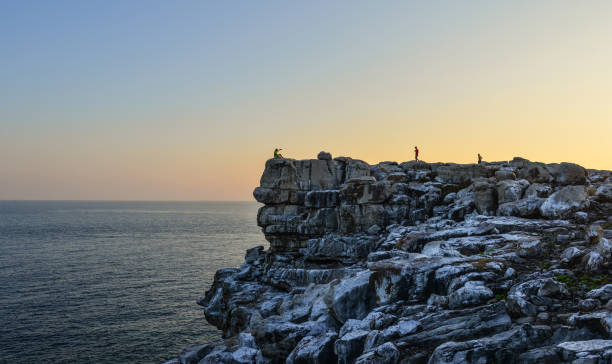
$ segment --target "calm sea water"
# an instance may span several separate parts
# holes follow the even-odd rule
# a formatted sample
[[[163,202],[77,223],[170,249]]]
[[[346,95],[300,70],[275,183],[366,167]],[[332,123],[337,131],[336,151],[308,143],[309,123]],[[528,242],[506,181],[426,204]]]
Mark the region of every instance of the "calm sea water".
[[[24,202],[0,201],[0,363],[159,363],[176,356],[183,347],[194,342],[206,342],[219,338],[218,331],[206,322],[201,307],[194,302],[211,285],[216,269],[241,265],[246,249],[266,243],[256,223],[257,204],[246,202]]]

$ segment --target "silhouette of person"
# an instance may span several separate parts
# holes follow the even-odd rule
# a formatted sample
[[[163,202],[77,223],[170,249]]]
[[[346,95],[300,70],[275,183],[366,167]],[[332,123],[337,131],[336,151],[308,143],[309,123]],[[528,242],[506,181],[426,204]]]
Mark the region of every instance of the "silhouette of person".
[[[418,158],[419,154],[419,150],[416,145],[414,150],[415,156],[415,160],[417,161],[419,160]]]
[[[482,160],[482,155],[481,157],[480,153],[478,153],[478,164],[481,164]]]
[[[274,158],[283,158],[283,156],[278,152],[283,149],[275,148],[274,153]]]

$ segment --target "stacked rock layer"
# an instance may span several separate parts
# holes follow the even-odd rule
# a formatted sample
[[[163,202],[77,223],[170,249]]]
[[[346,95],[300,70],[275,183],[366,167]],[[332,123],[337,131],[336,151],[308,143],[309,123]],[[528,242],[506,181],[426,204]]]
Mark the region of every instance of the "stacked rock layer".
[[[272,159],[267,162],[254,198],[264,204],[259,211],[257,221],[271,247],[266,251],[262,246],[248,250],[242,267],[218,270],[212,288],[197,302],[204,307],[206,319],[224,333],[221,342],[188,346],[174,362],[196,363],[612,363],[612,236],[612,172],[585,169],[573,163],[543,164],[516,157],[512,161],[466,165],[416,162],[384,162],[374,165],[344,157],[332,159],[326,152],[311,160]]]

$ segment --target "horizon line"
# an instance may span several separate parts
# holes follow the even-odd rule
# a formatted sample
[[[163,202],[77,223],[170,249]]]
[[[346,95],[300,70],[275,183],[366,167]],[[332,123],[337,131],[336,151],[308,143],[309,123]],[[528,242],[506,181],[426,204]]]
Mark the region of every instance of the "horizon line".
[[[140,199],[130,200],[108,199],[109,200],[99,199],[0,199],[0,202],[258,202],[255,200],[191,200],[146,200]]]

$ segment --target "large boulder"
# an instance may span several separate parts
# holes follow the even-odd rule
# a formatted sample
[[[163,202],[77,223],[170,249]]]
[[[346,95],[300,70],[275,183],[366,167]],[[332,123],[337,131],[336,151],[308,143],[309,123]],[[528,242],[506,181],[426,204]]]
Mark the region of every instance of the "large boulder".
[[[501,169],[496,171],[495,173],[495,177],[498,181],[509,180],[515,180],[516,176],[515,172],[513,168],[509,168],[507,169]]]
[[[548,166],[549,170],[551,170],[554,178],[554,182],[561,185],[582,185],[586,184],[587,180],[587,172],[582,166],[572,163],[563,162],[559,164],[553,164]]]
[[[197,345],[192,345],[187,347],[180,352],[179,359],[181,364],[196,364],[203,358],[211,352],[216,347],[212,344],[207,344],[201,345],[195,344]]]
[[[403,173],[403,169],[395,162],[381,162],[377,164],[370,167],[370,171],[371,175],[375,177],[379,181],[386,179],[390,175],[396,173]]]
[[[413,161],[409,161],[401,163],[400,166],[405,172],[414,171],[431,171],[432,167],[430,164],[423,161],[419,161],[411,160]]]
[[[259,351],[253,348],[245,347],[241,347],[234,351],[231,355],[231,364],[250,364],[255,361]],[[211,363],[220,363],[215,361],[211,361]]]
[[[500,205],[505,203],[510,202],[516,201],[522,198],[524,192],[529,185],[529,182],[526,180],[504,180],[497,183],[497,188],[498,202]]]
[[[589,329],[590,331],[599,333],[605,337],[612,337],[612,313],[605,311],[599,311],[601,312],[596,312],[580,314],[577,313],[572,315],[568,320],[570,324],[579,328],[585,327]]]
[[[473,179],[481,177],[487,178],[493,176],[494,171],[481,164],[471,164],[465,165],[453,164],[441,165],[436,169],[437,177],[442,183],[463,184],[470,183]]]
[[[447,342],[437,347],[429,359],[429,364],[457,364],[462,363],[469,364],[492,363],[516,363],[520,353],[534,347],[542,345],[552,334],[550,327],[546,326],[532,326],[527,324],[502,333],[474,340],[462,342]]]
[[[533,183],[535,184],[532,184],[526,189],[524,194],[524,198],[546,198],[550,196],[553,192],[553,190],[551,186],[547,184]]]
[[[270,358],[286,358],[302,338],[311,334],[311,328],[307,325],[303,325],[285,321],[279,316],[274,316],[264,319],[259,314],[255,314],[251,317],[250,324],[251,332],[257,345],[261,348],[263,355]]]
[[[546,199],[540,198],[528,198],[510,202],[500,204],[497,211],[497,215],[504,216],[515,216],[525,218],[535,218],[540,217],[540,207]]]
[[[344,205],[339,207],[338,212],[338,225],[340,233],[351,233],[364,232],[374,225],[383,226],[387,226],[389,221],[389,214],[385,207],[379,204],[368,204],[366,205]]]
[[[474,266],[468,263],[469,259],[462,257],[427,256],[419,253],[409,253],[405,256],[389,258],[368,263],[368,268],[376,273],[372,277],[376,291],[378,302],[391,302],[395,300],[426,300],[433,293],[445,291],[453,279],[458,276],[474,270]],[[432,239],[433,234],[427,238]]]
[[[363,351],[365,340],[370,331],[362,330],[354,330],[344,335],[335,342],[334,350],[338,357],[338,364],[352,364],[355,360]]]
[[[583,186],[567,186],[554,193],[544,201],[544,202],[540,207],[540,211],[542,216],[550,218],[562,218],[572,216],[574,212],[585,209],[588,204],[587,197],[587,189]]]
[[[492,291],[484,285],[484,282],[480,281],[467,281],[464,286],[449,295],[449,307],[454,309],[462,307],[475,306],[485,303],[494,296]]]
[[[338,321],[343,323],[349,319],[363,319],[374,306],[376,302],[376,296],[371,281],[372,271],[365,270],[350,278],[344,279],[333,286],[330,299],[332,312],[334,316]]]
[[[506,301],[506,306],[509,313],[514,316],[535,316],[538,312],[538,306],[554,304],[553,298],[560,298],[568,296],[569,292],[566,285],[550,278],[540,278],[521,283],[512,287],[508,293]]]
[[[433,312],[425,314],[421,321],[422,329],[415,333],[393,340],[398,347],[405,348],[428,348],[432,349],[441,344],[452,341],[459,342],[489,336],[509,328],[511,324],[511,320],[504,308],[502,303],[495,303],[495,304],[457,310],[443,310],[439,309]],[[404,362],[409,363],[417,363],[426,362],[422,359],[418,360],[411,360],[404,358]]]
[[[327,160],[312,159],[310,160],[304,160],[296,161],[295,163],[298,175],[298,186],[300,190],[318,190],[337,189],[342,182],[335,161]]]
[[[612,184],[604,184],[600,186],[596,189],[595,195],[596,199],[601,202],[612,202]]]
[[[543,252],[543,244],[540,240],[536,239],[528,239],[524,241],[521,241],[518,245],[516,253],[519,257],[528,258],[535,258],[540,256]]]
[[[332,158],[332,157],[331,153],[325,152],[326,151],[322,151],[318,153],[317,158],[317,159],[322,160],[331,160]]]
[[[309,159],[311,160],[297,160],[281,158],[274,158],[268,160],[264,171],[260,180],[260,187],[285,190],[300,190],[305,191],[323,189],[336,189],[342,181],[340,173],[338,171],[338,162],[329,160]]]
[[[374,249],[376,245],[376,240],[369,238],[358,238],[346,236],[342,237],[334,235],[327,235],[321,238],[309,239],[307,248],[301,252],[308,261],[320,261],[324,262],[335,261],[350,263],[348,262],[356,262],[367,257]]]
[[[300,204],[303,202],[306,192],[292,189],[266,188],[268,187],[256,187],[253,192],[253,195],[256,200],[261,203],[270,205],[275,204]]]
[[[518,174],[518,178],[525,179],[531,183],[548,183],[553,182],[554,178],[549,171],[547,167],[543,163],[533,162],[528,162],[524,167],[519,169]]]
[[[589,273],[600,273],[605,263],[605,261],[601,254],[597,251],[591,251],[582,257],[582,262],[584,266],[584,270]]]
[[[480,214],[489,215],[495,215],[497,207],[497,191],[494,185],[487,182],[480,181],[474,183],[474,201],[476,208]]]
[[[227,347],[223,346],[217,346],[201,360],[197,363],[200,364],[235,364],[233,363],[239,364],[243,364],[235,361],[232,353],[227,351]]]
[[[612,340],[595,339],[591,340],[573,341],[562,342],[556,346],[562,351],[562,357],[567,359],[567,363],[583,364],[598,363],[612,363]]]
[[[356,359],[355,364],[394,364],[398,362],[400,357],[400,352],[394,344],[390,342],[387,342],[377,347],[373,350],[367,353],[362,355]]]
[[[286,359],[286,364],[322,364],[336,362],[337,360],[337,356],[334,351],[334,344],[338,336],[335,332],[328,332],[317,336],[307,336],[302,339]]]
[[[514,157],[513,160],[510,161],[509,164],[512,168],[524,168],[528,166],[531,162],[528,160],[524,158],[520,157]]]
[[[596,299],[600,300],[603,304],[604,303],[612,299],[612,284],[607,284],[599,288],[595,289],[594,289],[588,292],[586,296],[587,298]]]
[[[370,176],[370,165],[365,162],[361,160],[351,159],[350,158],[346,160],[345,175],[344,181],[349,181],[350,179],[362,177],[366,176]],[[334,159],[339,161],[339,158]]]
[[[265,168],[260,180],[260,186],[266,188],[293,190],[298,190],[298,172],[293,159],[278,158],[268,159],[265,165]]]

